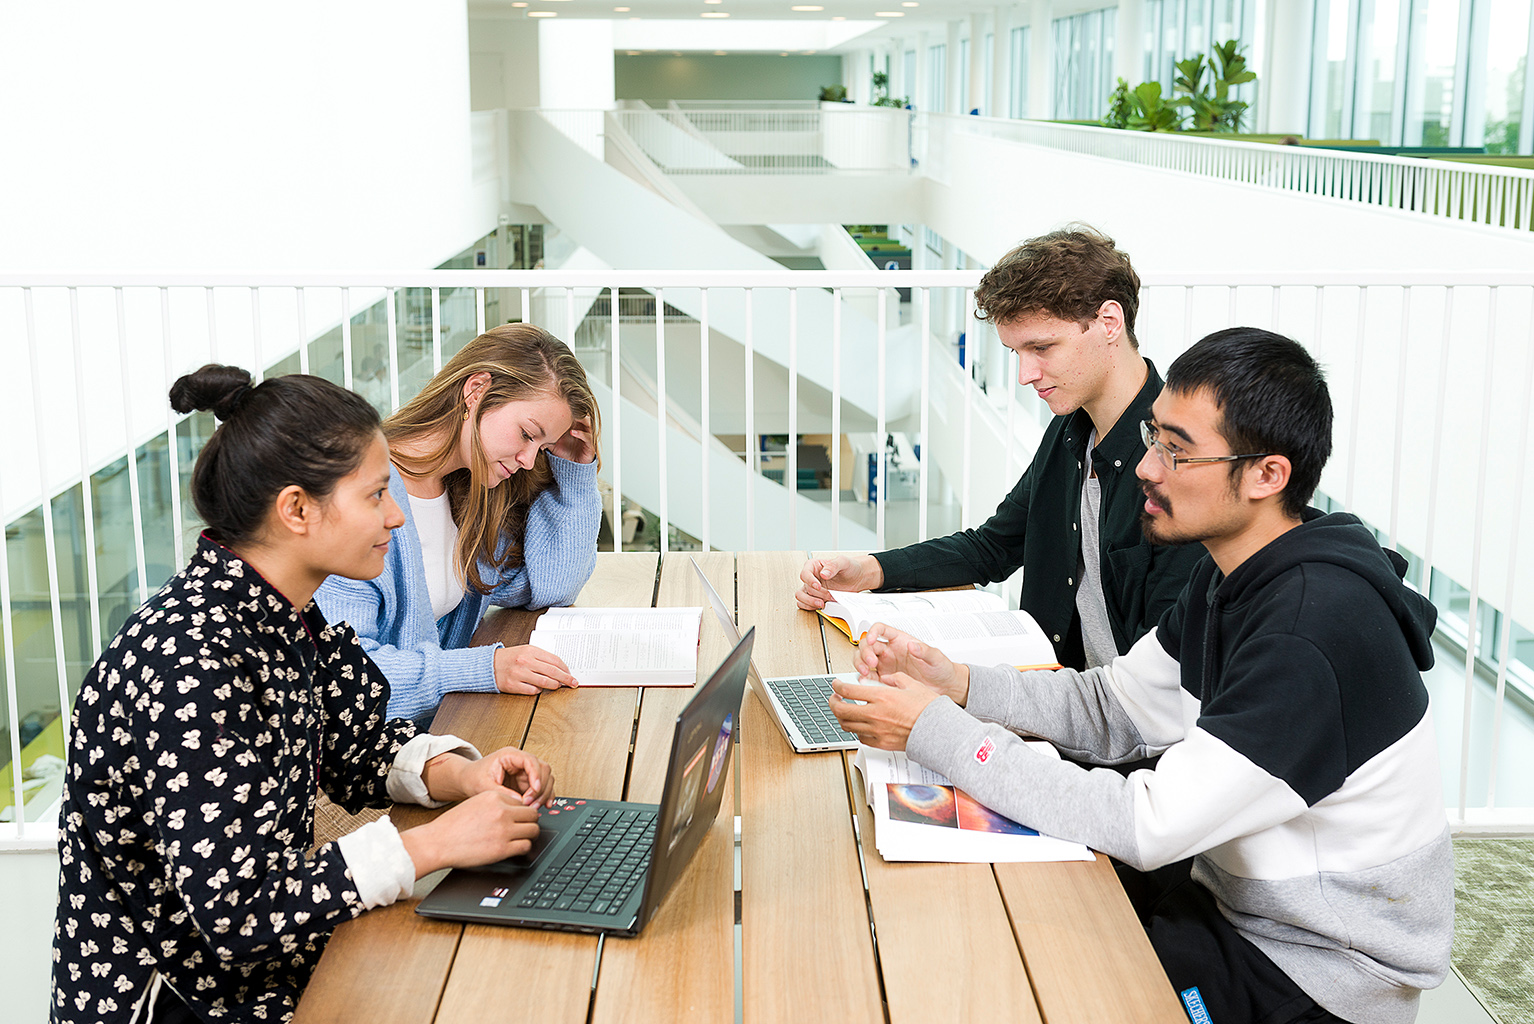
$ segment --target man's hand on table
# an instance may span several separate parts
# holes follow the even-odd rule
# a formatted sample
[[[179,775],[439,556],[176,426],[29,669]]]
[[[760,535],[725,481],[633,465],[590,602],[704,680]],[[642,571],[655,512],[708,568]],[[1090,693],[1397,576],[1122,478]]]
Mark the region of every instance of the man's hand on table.
[[[799,609],[813,611],[821,610],[831,599],[830,590],[853,592],[875,589],[883,584],[884,576],[882,566],[873,555],[852,556],[837,554],[826,557],[810,559],[802,567],[800,575],[801,585],[795,596]]]
[[[854,655],[854,670],[864,679],[886,681],[896,673],[901,673],[943,695],[948,697],[961,707],[966,706],[969,686],[969,670],[967,665],[952,661],[942,651],[884,623],[875,623],[868,631]]]
[[[891,750],[905,750],[911,729],[925,708],[940,696],[948,696],[962,707],[968,694],[968,666],[952,662],[942,652],[884,624],[877,623],[867,632],[855,656],[854,667],[864,682],[855,684],[835,681],[830,706],[843,728],[868,745]]]

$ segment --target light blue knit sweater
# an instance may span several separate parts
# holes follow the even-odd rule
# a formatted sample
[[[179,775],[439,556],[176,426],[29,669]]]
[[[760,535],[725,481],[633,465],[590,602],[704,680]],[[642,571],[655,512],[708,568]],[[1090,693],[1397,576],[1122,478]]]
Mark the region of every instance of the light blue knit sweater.
[[[523,543],[523,565],[500,575],[482,563],[481,576],[494,587],[488,595],[469,589],[457,608],[433,622],[420,541],[404,482],[397,469],[391,467],[390,492],[405,514],[405,524],[393,533],[383,572],[376,579],[359,581],[330,575],[314,595],[328,621],[348,620],[361,639],[362,646],[388,677],[391,690],[387,711],[391,718],[418,718],[433,711],[448,691],[495,692],[494,654],[501,645],[472,647],[468,644],[489,603],[509,607],[542,608],[572,602],[593,571],[601,506],[596,484],[597,464],[570,462],[548,454],[555,483],[536,497],[529,511]]]

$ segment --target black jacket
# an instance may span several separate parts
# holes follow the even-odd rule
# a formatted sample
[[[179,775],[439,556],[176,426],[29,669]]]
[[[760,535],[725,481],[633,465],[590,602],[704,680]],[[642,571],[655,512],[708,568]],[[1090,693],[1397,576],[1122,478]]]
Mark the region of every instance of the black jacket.
[[[1081,560],[1080,513],[1086,445],[1094,424],[1083,409],[1057,418],[1047,428],[1032,463],[990,519],[979,528],[877,554],[888,588],[932,588],[1002,581],[1026,565],[1020,602],[1053,640],[1058,660],[1067,667],[1085,668],[1085,654],[1075,602]],[[1177,597],[1204,551],[1203,545],[1153,546],[1145,540],[1138,520],[1144,497],[1134,471],[1145,451],[1139,431],[1164,383],[1148,359],[1146,382],[1114,426],[1094,449],[1094,466],[1100,482],[1099,548],[1105,603],[1119,653],[1123,653],[1152,628]]]

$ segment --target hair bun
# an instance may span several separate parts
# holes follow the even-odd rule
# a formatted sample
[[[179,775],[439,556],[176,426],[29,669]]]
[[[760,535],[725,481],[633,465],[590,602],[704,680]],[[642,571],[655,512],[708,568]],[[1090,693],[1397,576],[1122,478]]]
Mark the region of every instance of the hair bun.
[[[221,421],[227,421],[237,412],[252,389],[252,378],[249,372],[236,366],[208,364],[196,371],[178,378],[169,391],[170,404],[177,412],[210,411]]]

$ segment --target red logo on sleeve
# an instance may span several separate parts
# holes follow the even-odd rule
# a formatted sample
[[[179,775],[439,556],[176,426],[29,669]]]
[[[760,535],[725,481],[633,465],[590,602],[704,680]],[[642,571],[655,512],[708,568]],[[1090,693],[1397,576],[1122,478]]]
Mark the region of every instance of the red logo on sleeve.
[[[974,758],[978,763],[983,764],[987,763],[995,749],[995,744],[991,738],[987,736],[975,751]]]

